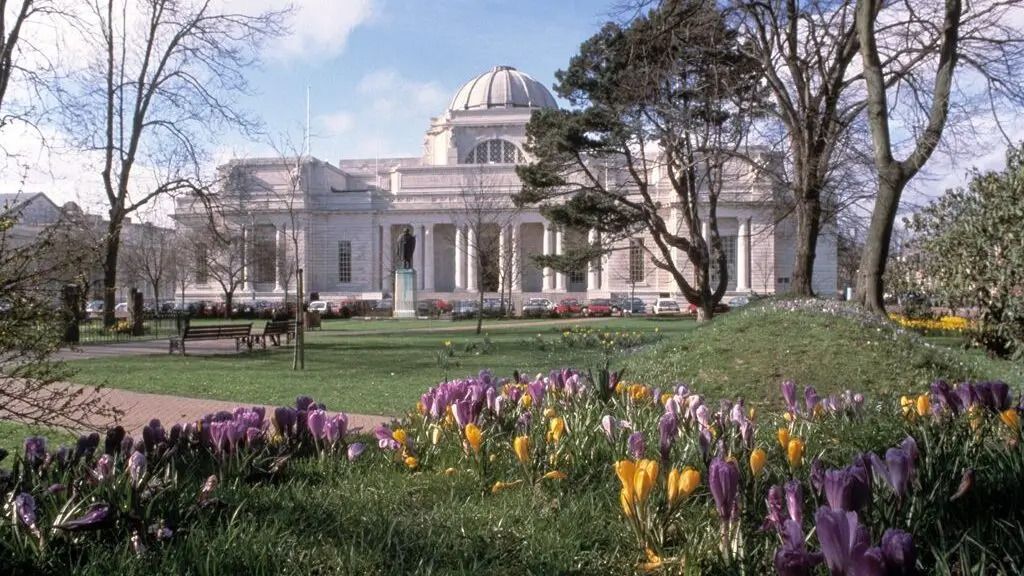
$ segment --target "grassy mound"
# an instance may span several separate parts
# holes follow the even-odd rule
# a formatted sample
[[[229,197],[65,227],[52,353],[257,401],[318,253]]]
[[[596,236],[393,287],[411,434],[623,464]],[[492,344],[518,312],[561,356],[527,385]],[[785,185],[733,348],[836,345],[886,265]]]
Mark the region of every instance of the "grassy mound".
[[[1024,379],[1020,366],[1004,361],[990,359],[977,350],[960,350],[922,338],[885,320],[874,317],[842,304],[817,301],[793,302],[776,301],[748,309],[731,312],[678,338],[669,339],[623,363],[627,379],[664,387],[676,382],[686,382],[710,397],[744,397],[755,402],[778,398],[780,381],[791,379],[803,385],[813,385],[823,394],[836,393],[847,389],[876,395],[918,393],[937,377],[953,381],[988,379],[1001,379],[1018,388]]]

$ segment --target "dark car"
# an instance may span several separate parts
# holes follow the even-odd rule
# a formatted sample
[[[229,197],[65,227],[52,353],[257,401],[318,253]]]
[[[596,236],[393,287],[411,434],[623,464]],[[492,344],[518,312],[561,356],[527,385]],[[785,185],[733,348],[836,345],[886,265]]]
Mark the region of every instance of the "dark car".
[[[478,305],[477,301],[465,300],[453,302],[452,307],[451,316],[452,320],[466,319],[475,318],[477,314]]]
[[[608,299],[591,299],[582,309],[582,315],[592,317],[601,316],[611,316],[613,311],[611,301]]]
[[[645,302],[641,299],[637,298],[625,298],[620,303],[620,308],[622,313],[630,315],[636,314],[641,315],[646,314],[647,311]]]

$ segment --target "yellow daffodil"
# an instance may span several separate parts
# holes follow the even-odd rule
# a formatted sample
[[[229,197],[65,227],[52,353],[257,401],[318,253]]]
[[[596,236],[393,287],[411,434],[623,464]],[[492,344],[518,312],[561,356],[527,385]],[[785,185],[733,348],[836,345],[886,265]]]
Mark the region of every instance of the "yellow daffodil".
[[[918,416],[923,417],[927,416],[930,412],[930,400],[928,394],[922,394],[917,397],[916,402],[916,409]]]
[[[804,452],[804,442],[799,439],[791,439],[788,444],[787,451],[787,455],[790,465],[794,468],[798,467],[802,464]]]
[[[541,478],[546,479],[563,480],[567,478],[567,475],[563,472],[557,470],[553,470],[544,474]]]
[[[435,425],[431,425],[429,431],[429,435],[432,445],[436,445],[440,442],[441,436],[441,430],[439,426]]]
[[[410,469],[416,469],[418,466],[418,459],[413,456],[407,456],[404,460],[405,465]]]
[[[523,480],[518,480],[510,482],[505,482],[499,481],[494,484],[491,489],[492,494],[496,494],[503,490],[520,484]]]
[[[558,443],[563,436],[565,431],[565,422],[563,418],[559,417],[554,417],[549,422],[549,430],[551,437],[555,443]]]
[[[465,428],[465,433],[466,439],[472,449],[473,449],[474,453],[478,453],[483,439],[482,431],[473,423],[468,423]]]
[[[556,413],[556,411],[553,407],[549,407],[545,409],[543,413],[545,417],[550,419],[555,417]]]
[[[516,456],[521,463],[525,465],[529,465],[532,459],[531,454],[531,444],[529,436],[519,436],[514,439],[513,446]]]
[[[1000,412],[1000,419],[1012,432],[1019,434],[1021,430],[1019,414],[1017,410],[1013,408]]]
[[[790,433],[788,428],[783,427],[778,429],[777,434],[778,441],[782,449],[786,450],[788,447],[790,439]]]
[[[398,428],[393,431],[393,437],[395,441],[404,446],[406,443],[407,438],[407,434],[405,430],[401,428]]]
[[[751,453],[749,461],[751,470],[754,476],[757,477],[761,474],[766,463],[766,454],[764,450],[760,448],[755,448]]]

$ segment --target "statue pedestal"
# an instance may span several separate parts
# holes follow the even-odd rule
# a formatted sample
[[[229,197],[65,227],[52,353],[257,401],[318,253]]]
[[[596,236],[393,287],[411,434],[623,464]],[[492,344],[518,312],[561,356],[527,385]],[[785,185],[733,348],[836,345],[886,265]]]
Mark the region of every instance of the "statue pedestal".
[[[398,269],[395,273],[395,292],[393,300],[393,318],[416,318],[416,272],[412,269]]]

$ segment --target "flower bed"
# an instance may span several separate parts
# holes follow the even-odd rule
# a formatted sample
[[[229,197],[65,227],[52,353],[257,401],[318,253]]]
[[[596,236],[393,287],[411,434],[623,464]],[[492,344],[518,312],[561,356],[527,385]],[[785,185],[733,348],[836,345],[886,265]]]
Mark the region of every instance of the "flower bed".
[[[297,459],[370,463],[413,475],[434,475],[473,482],[492,499],[523,489],[549,496],[590,494],[618,505],[618,518],[608,518],[630,534],[637,567],[696,573],[805,574],[829,570],[834,574],[1011,573],[1024,550],[1020,537],[1024,503],[1018,485],[1024,466],[1018,410],[1008,387],[1000,381],[951,385],[939,380],[920,396],[874,400],[851,392],[822,398],[815,389],[784,382],[779,412],[758,414],[740,399],[710,402],[682,383],[663,390],[620,380],[607,370],[592,377],[566,369],[513,382],[486,372],[429,388],[405,420],[373,430],[373,442],[348,430],[345,414],[330,414],[308,397],[271,413],[244,407],[166,429],[154,420],[136,440],[119,429],[81,437],[75,447],[50,450],[42,438],[29,438],[3,485],[6,513],[0,532],[12,561],[27,567],[47,556],[98,547],[127,546],[138,556],[160,554],[199,521],[219,515],[223,497],[236,483],[271,481]]]

